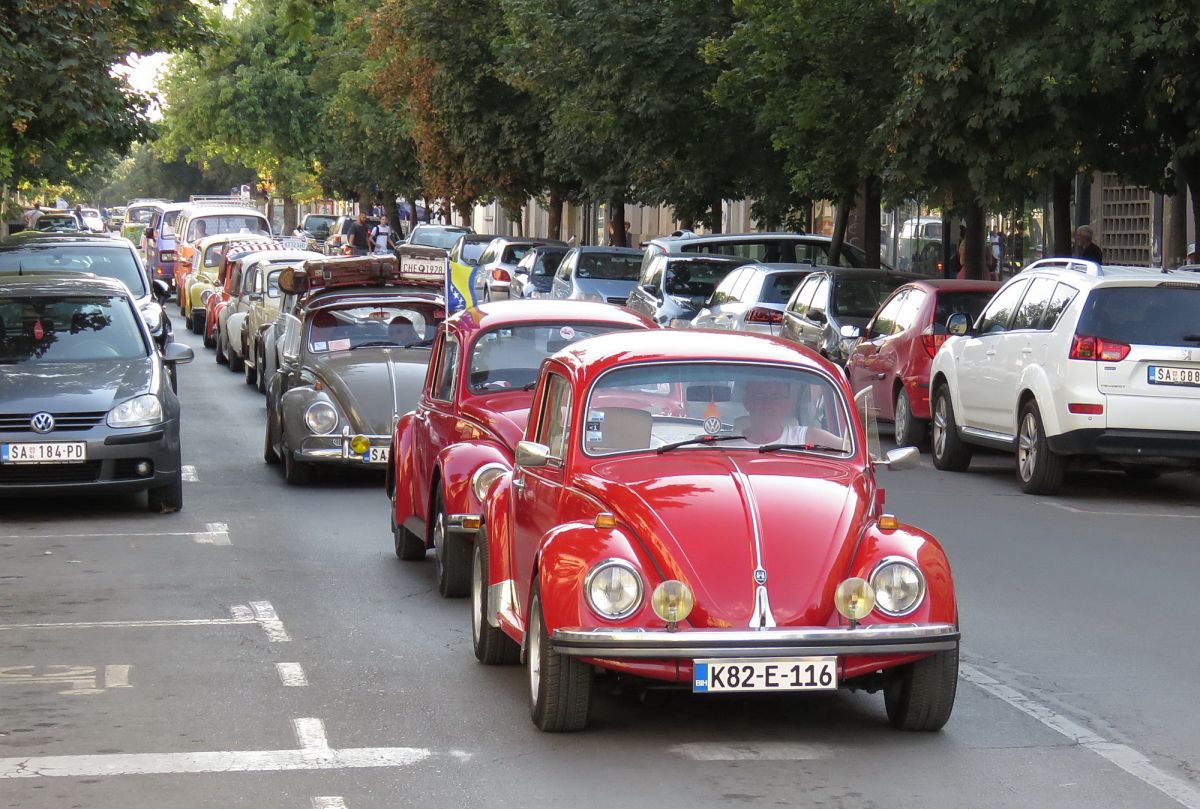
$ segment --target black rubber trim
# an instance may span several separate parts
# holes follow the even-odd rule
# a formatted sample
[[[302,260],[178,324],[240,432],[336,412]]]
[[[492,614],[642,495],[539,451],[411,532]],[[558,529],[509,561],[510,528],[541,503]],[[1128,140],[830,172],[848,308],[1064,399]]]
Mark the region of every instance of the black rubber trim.
[[[115,446],[128,445],[157,442],[164,438],[165,434],[165,430],[156,430],[148,433],[142,433],[130,435],[115,435],[106,437],[104,443],[107,446]]]

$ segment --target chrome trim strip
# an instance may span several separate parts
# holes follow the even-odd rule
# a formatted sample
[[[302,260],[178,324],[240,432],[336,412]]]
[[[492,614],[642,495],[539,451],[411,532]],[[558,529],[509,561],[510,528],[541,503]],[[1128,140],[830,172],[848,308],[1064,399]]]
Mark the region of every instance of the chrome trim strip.
[[[702,657],[766,657],[782,655],[888,655],[942,651],[955,648],[960,638],[958,627],[948,624],[924,625],[875,625],[851,629],[819,627],[731,630],[713,630],[617,629],[605,630],[557,629],[552,633],[551,644],[555,651],[565,655],[612,659],[682,659]]]
[[[993,441],[1012,443],[1016,440],[1015,436],[1005,434],[973,427],[963,426],[960,429],[962,433]]]
[[[733,459],[729,458],[731,468],[731,475],[747,510],[750,521],[755,554],[755,574],[759,571],[767,572],[763,552],[760,515],[749,478],[741,470]],[[754,608],[749,624],[751,628],[774,627],[776,623],[769,605],[768,593],[764,582],[757,584],[754,597]]]

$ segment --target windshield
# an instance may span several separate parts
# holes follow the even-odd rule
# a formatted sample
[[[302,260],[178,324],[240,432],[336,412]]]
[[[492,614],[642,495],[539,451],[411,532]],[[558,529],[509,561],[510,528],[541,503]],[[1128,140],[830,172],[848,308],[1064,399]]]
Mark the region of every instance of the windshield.
[[[68,230],[74,230],[78,229],[79,224],[73,214],[46,214],[37,219],[34,229],[39,231]]]
[[[311,352],[320,353],[351,350],[362,347],[412,347],[431,341],[438,325],[444,317],[444,309],[431,303],[403,302],[354,305],[317,311],[310,320],[308,345]]]
[[[120,297],[75,296],[51,297],[34,296],[30,297],[0,297],[0,364],[36,364],[108,360],[127,360],[147,357],[148,350],[127,299]]]
[[[310,214],[305,217],[302,229],[309,234],[319,238],[327,237],[330,231],[338,217],[330,215],[314,215]]]
[[[673,443],[696,440],[685,449],[699,450],[714,439],[720,440],[719,447],[729,449],[785,444],[800,447],[829,447],[836,454],[846,455],[854,448],[844,398],[827,378],[814,372],[792,367],[734,363],[653,363],[618,368],[603,375],[593,386],[587,405],[582,444],[589,455],[601,455],[660,448]]]
[[[833,298],[833,311],[838,315],[868,319],[874,315],[883,301],[897,288],[907,282],[908,278],[888,277],[866,278],[843,278],[838,279]]]
[[[543,250],[539,251],[533,261],[533,265],[531,275],[538,277],[546,277],[553,276],[566,254],[566,249],[559,250]]]
[[[1085,302],[1076,333],[1132,345],[1179,346],[1196,346],[1200,340],[1200,287],[1190,285],[1171,286],[1165,284],[1154,287],[1113,287],[1094,290]]]
[[[130,249],[124,246],[78,245],[27,245],[19,248],[0,251],[0,273],[75,272],[93,274],[122,281],[137,298],[147,295],[147,282]]]
[[[582,253],[579,258],[576,276],[580,279],[592,279],[636,282],[639,278],[642,258],[641,254],[620,254]]]
[[[693,259],[669,262],[665,283],[665,290],[668,294],[686,297],[706,299],[711,296],[716,286],[727,274],[740,265],[736,262],[697,259]]]
[[[125,220],[127,224],[148,224],[152,218],[156,208],[152,207],[132,207],[127,209],[125,216]]]
[[[414,245],[429,246],[446,250],[450,250],[466,231],[461,229],[453,229],[422,227],[418,227],[411,236],[410,243]]]
[[[495,390],[521,389],[535,382],[542,362],[545,358],[583,339],[629,328],[625,326],[613,324],[557,324],[526,325],[497,329],[481,334],[474,343],[469,370],[469,386],[472,392],[478,393]]]
[[[263,235],[270,235],[270,229],[265,218],[251,214],[243,215],[215,215],[194,219],[189,223],[187,241],[193,241],[208,236],[229,233],[247,233]]]

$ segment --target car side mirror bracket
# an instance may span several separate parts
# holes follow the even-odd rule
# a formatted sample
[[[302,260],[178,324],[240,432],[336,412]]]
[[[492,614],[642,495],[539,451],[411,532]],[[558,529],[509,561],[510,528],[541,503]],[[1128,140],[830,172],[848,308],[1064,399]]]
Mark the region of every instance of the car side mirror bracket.
[[[549,448],[545,445],[530,441],[520,441],[516,448],[514,459],[517,466],[525,468],[537,468],[546,466],[549,461]]]

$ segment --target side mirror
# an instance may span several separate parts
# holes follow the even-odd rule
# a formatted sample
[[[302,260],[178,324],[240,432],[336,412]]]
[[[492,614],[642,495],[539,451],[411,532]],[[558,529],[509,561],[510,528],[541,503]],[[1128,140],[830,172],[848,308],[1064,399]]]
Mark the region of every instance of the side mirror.
[[[520,441],[516,447],[515,456],[515,462],[518,467],[531,468],[543,467],[547,464],[549,456],[549,448],[544,445],[529,441]]]
[[[914,468],[919,465],[920,455],[918,448],[909,446],[897,448],[887,452],[884,460],[878,463],[893,471],[899,471]]]
[[[168,300],[170,296],[170,287],[166,282],[160,279],[154,279],[153,283],[154,297],[160,304]]]
[[[947,332],[951,335],[956,336],[962,336],[968,334],[970,329],[970,322],[966,313],[954,313],[948,319],[946,325]]]
[[[840,330],[841,337],[847,339],[856,339],[862,336],[863,331],[859,327],[851,325],[843,325]]]
[[[827,323],[827,317],[825,312],[818,310],[810,310],[807,314],[808,319],[814,322],[821,323]]]
[[[171,341],[166,344],[162,351],[162,358],[164,363],[173,364],[186,364],[194,361],[194,352],[190,347],[182,343]]]
[[[279,341],[280,355],[284,363],[293,364],[298,363],[301,347],[301,322],[294,316],[289,314],[283,316],[283,331]]]

